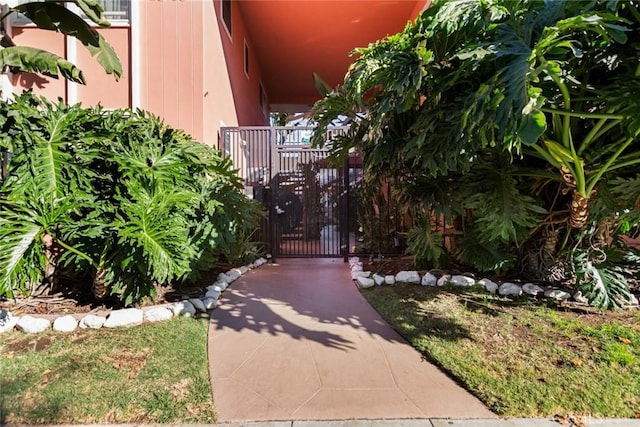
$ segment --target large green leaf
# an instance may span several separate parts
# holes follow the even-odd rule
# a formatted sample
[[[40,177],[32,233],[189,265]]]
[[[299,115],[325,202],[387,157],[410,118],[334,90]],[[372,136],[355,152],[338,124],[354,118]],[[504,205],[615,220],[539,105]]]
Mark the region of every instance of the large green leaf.
[[[604,263],[599,263],[594,260],[594,256],[588,252],[578,252],[574,258],[576,273],[578,284],[592,305],[601,309],[617,309],[629,304],[631,299],[628,285],[624,276],[611,268]],[[602,257],[599,253],[597,256]]]
[[[101,3],[97,0],[73,0],[76,5],[83,11],[86,16],[94,22],[101,26],[106,27],[110,26],[110,22],[106,18],[104,14],[104,10]]]
[[[0,295],[5,294],[11,295],[15,290],[24,293],[28,291],[30,287],[38,285],[42,280],[47,261],[45,235],[55,240],[53,236],[59,225],[68,221],[70,212],[77,203],[70,198],[58,198],[52,191],[45,194],[29,194],[22,198],[15,200],[6,199],[0,200],[0,268]]]
[[[478,230],[469,230],[465,237],[458,241],[458,249],[459,247],[458,259],[465,264],[471,265],[478,270],[487,272],[500,273],[513,268],[516,258],[514,255],[507,250],[506,245],[496,244],[482,244],[478,236]]]
[[[518,135],[525,145],[532,145],[538,142],[538,139],[542,136],[546,129],[546,116],[541,111],[537,110],[525,116],[517,132]]]
[[[0,67],[9,66],[24,72],[41,73],[48,76],[58,78],[60,74],[67,79],[77,83],[86,84],[81,70],[73,64],[65,59],[48,51],[36,48],[24,46],[14,46],[9,48],[0,49]]]
[[[97,62],[101,65],[107,74],[113,74],[117,80],[122,76],[123,72],[122,65],[114,49],[100,33],[99,36],[98,46],[90,45],[85,45],[93,57],[95,57]]]
[[[89,51],[108,74],[113,74],[117,80],[122,76],[122,66],[114,50],[101,34],[83,19],[62,5],[52,2],[33,2],[16,6],[12,9],[23,14],[33,21],[39,28],[56,31],[77,38]],[[96,15],[97,9],[94,0],[82,0],[77,3],[85,12],[89,11],[91,15],[99,20],[104,18]]]
[[[331,86],[322,79],[317,73],[313,72],[312,75],[315,87],[319,94],[323,97],[329,94],[332,90]]]
[[[37,239],[42,237],[42,225],[25,221],[24,217],[12,218],[4,213],[0,215],[0,238],[3,242],[0,246],[0,295],[13,296],[14,291],[25,292],[30,283],[36,283],[40,280],[42,272],[40,261],[33,262],[37,257],[37,247],[39,243]]]
[[[432,266],[438,266],[444,254],[444,236],[438,231],[433,229],[431,222],[429,218],[421,218],[418,222],[417,226],[411,229],[407,234],[407,241],[408,245],[407,252],[415,256],[416,261],[419,265]]]
[[[473,209],[473,215],[477,226],[480,242],[484,244],[495,244],[501,242],[505,244],[514,243],[519,245],[538,222],[541,216],[546,213],[539,200],[521,192],[516,178],[513,174],[514,167],[503,154],[491,156],[487,155],[480,158],[466,177],[467,185],[455,197],[459,199],[464,207]]]
[[[160,283],[167,283],[186,274],[189,268],[193,249],[189,244],[188,230],[184,218],[173,211],[173,202],[171,196],[166,194],[152,198],[148,198],[140,194],[134,203],[126,203],[121,206],[123,215],[114,223],[118,231],[119,244],[123,249],[128,258],[125,262],[131,263],[134,268],[138,268],[152,279]]]
[[[99,44],[98,32],[81,17],[77,15],[63,5],[55,2],[47,1],[49,2],[35,2],[25,3],[14,7],[13,10],[24,15],[32,21],[38,28],[61,32],[62,34],[74,37],[81,41],[85,46],[92,45],[98,48]]]
[[[51,192],[59,198],[72,192],[77,200],[86,200],[93,190],[91,182],[95,177],[95,172],[87,166],[96,159],[97,155],[88,148],[95,134],[92,125],[94,120],[88,120],[85,111],[78,106],[69,107],[61,103],[54,106],[44,99],[28,95],[22,95],[11,105],[10,128],[4,129],[13,136],[11,145],[7,147],[13,154],[7,168],[8,177],[2,184],[2,189],[8,197],[16,199],[27,198],[26,194],[46,194]]]
[[[61,197],[70,190],[77,189],[78,185],[73,179],[78,175],[82,176],[82,172],[75,171],[79,166],[74,160],[70,149],[70,142],[69,138],[72,134],[72,127],[80,112],[77,108],[67,109],[60,106],[53,110],[48,110],[43,113],[45,119],[42,133],[34,133],[30,135],[34,144],[34,150],[30,160],[34,182],[40,193],[52,192]]]

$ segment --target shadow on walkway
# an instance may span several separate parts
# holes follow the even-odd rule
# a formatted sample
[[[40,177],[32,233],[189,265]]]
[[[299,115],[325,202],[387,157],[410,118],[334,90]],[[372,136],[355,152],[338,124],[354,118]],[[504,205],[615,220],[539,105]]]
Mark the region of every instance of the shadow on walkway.
[[[348,266],[338,259],[310,260],[283,260],[280,265],[264,266],[241,277],[223,294],[220,307],[213,311],[209,331],[209,354],[211,379],[219,421],[378,418],[423,418],[430,417],[485,418],[494,416],[481,403],[428,362],[385,323],[360,294],[351,281]]]

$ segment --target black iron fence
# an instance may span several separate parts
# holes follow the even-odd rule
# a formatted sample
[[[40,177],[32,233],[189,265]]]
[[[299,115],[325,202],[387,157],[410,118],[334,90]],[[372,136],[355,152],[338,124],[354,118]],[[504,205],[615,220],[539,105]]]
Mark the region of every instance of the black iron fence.
[[[259,236],[274,257],[346,257],[351,254],[384,255],[403,252],[404,247],[402,214],[393,200],[392,186],[377,188],[373,192],[363,186],[362,159],[358,153],[351,154],[348,159],[339,164],[332,163],[328,156],[331,138],[347,131],[346,127],[330,128],[325,137],[326,147],[312,147],[310,143],[313,127],[223,127],[221,131],[221,149],[225,155],[231,158],[243,182],[247,195],[263,203],[268,213],[262,224]]]

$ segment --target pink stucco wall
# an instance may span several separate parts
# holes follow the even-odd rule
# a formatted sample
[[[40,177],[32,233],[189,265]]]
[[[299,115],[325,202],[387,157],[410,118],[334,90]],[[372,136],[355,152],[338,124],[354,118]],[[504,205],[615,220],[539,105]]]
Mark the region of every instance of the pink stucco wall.
[[[260,68],[253,44],[248,35],[246,27],[239,7],[238,2],[231,2],[232,10],[232,33],[230,38],[223,24],[221,18],[221,0],[213,0],[217,19],[217,23],[221,36],[228,73],[228,77],[233,91],[235,107],[238,119],[238,124],[242,126],[268,125],[268,107],[263,109],[260,105],[260,92],[259,88],[262,81],[262,77]],[[249,49],[249,72],[248,77],[245,73],[244,56],[245,40]],[[268,92],[264,92],[266,96],[265,104],[268,105]]]
[[[139,21],[131,21],[131,26],[117,26],[100,30],[117,52],[123,66],[123,75],[118,82],[106,74],[81,44],[54,32],[40,30],[32,26],[14,26],[13,35],[15,43],[43,48],[64,57],[71,51],[67,43],[75,43],[77,55],[75,62],[83,71],[88,86],[77,85],[47,77],[22,73],[13,77],[14,93],[29,88],[53,100],[60,97],[67,102],[81,102],[85,105],[101,104],[108,108],[131,107],[134,100],[134,89],[139,95],[138,106],[160,116],[168,125],[185,130],[197,139],[210,145],[218,144],[220,127],[244,124],[265,124],[268,120],[259,105],[259,72],[255,56],[251,56],[252,69],[248,80],[243,70],[243,33],[239,36],[242,41],[232,55],[234,63],[230,68],[226,65],[224,44],[229,42],[228,36],[219,25],[218,15],[220,3],[212,1],[161,1],[139,0]],[[133,46],[132,30],[137,30],[140,37],[139,45]],[[132,59],[139,63],[139,71],[133,76]],[[232,89],[239,87],[241,92],[234,96]],[[236,11],[235,20],[242,19]],[[241,29],[243,24],[237,23],[236,28]]]
[[[51,100],[61,98],[69,103],[81,102],[86,106],[95,105],[99,103],[108,108],[124,108],[130,106],[130,72],[129,49],[130,31],[129,27],[115,27],[98,30],[114,48],[120,59],[123,67],[123,75],[117,83],[113,76],[107,75],[82,44],[74,39],[67,40],[62,34],[39,29],[33,26],[13,26],[12,31],[14,42],[18,45],[37,47],[67,58],[82,70],[87,85],[74,84],[61,78],[57,79],[37,74],[23,73],[18,73],[13,76],[14,93],[19,93],[27,89],[32,89],[34,93],[45,96]],[[77,56],[75,61],[68,57],[70,46],[66,43],[75,43]],[[77,97],[71,98],[70,93],[71,84],[75,86]]]
[[[204,87],[203,112],[204,117],[203,124],[204,143],[219,146],[219,131],[221,126],[238,126],[238,116],[236,109],[223,47],[223,38],[228,36],[220,32],[221,28],[213,22],[217,16],[213,0],[203,4],[203,16],[204,26],[203,39],[205,40],[203,54],[204,79],[203,83]]]
[[[17,45],[37,47],[51,52],[64,57],[66,49],[65,42],[65,37],[61,34],[39,29],[34,27],[14,27],[12,29],[12,39]],[[34,93],[44,96],[51,100],[55,100],[60,97],[66,100],[66,88],[64,79],[57,79],[37,74],[23,73],[13,74],[14,93],[21,93],[25,90],[32,89]]]
[[[253,125],[268,125],[268,111],[260,107],[260,68],[247,37],[240,12],[233,2],[232,22],[233,40],[229,37],[220,20],[220,0],[207,1],[163,2],[141,1],[140,6],[140,25],[141,43],[139,55],[141,59],[140,76],[141,107],[161,116],[169,125],[186,130],[195,138],[210,145],[217,145],[220,126]],[[244,71],[244,42],[246,38],[250,51],[250,67],[248,78]]]
[[[81,44],[75,40],[69,41],[77,44],[77,59],[76,64],[83,72],[87,85],[77,85],[77,101],[86,106],[99,104],[108,108],[122,108],[131,106],[130,87],[130,59],[129,55],[130,27],[112,27],[98,30],[112,46],[115,50],[121,62],[123,70],[123,75],[117,82],[113,76],[106,74],[104,70]]]
[[[169,2],[143,1],[140,4],[140,23],[141,45],[138,54],[141,59],[140,66],[140,82],[141,108],[149,110],[163,118],[168,125],[185,130],[198,140],[203,140],[203,117],[202,113],[204,96],[202,56],[203,46],[202,32],[203,28],[202,11],[204,1]]]

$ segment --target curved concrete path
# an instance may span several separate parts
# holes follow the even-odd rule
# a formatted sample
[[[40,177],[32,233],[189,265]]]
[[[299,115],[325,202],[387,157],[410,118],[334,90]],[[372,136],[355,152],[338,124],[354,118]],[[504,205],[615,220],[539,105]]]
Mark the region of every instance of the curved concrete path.
[[[209,327],[208,350],[213,394],[219,422],[281,420],[312,420],[430,418],[495,418],[483,404],[428,362],[387,325],[363,298],[352,282],[348,267],[341,259],[308,260],[302,259],[287,259],[276,265],[267,265],[246,274],[231,285],[223,295],[220,307],[213,311]]]

